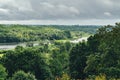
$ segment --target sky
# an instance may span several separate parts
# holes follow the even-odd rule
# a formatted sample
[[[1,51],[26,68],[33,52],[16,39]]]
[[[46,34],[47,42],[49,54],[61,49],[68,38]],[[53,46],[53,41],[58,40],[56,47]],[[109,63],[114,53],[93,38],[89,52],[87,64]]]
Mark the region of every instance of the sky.
[[[102,25],[113,24],[120,21],[120,0],[0,0],[0,24],[48,24],[66,24],[70,25],[72,24],[89,25]]]

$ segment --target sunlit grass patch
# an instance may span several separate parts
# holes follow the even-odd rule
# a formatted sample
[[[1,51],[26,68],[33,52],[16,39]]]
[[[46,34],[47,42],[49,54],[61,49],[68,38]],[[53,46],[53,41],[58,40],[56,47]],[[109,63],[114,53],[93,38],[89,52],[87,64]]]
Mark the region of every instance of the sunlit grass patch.
[[[0,54],[0,58],[1,57],[5,54]]]

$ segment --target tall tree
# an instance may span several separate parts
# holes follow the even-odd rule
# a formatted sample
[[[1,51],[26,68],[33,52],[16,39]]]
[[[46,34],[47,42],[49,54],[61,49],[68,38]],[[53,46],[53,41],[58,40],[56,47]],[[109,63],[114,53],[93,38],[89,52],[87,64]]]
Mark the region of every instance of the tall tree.
[[[70,53],[70,60],[69,58],[70,66],[69,64],[70,69],[70,73],[72,78],[75,79],[83,79],[81,80],[85,79],[86,75],[84,72],[84,69],[86,65],[86,62],[87,58],[86,57],[88,53],[87,54],[88,49],[86,44],[87,43],[83,42],[78,44],[74,47],[73,47]]]
[[[7,53],[1,58],[1,62],[6,68],[9,74],[9,76],[12,76],[13,73],[19,70],[22,70],[26,72],[30,72],[34,74],[35,74],[36,78],[39,79],[46,80],[44,79],[51,78],[52,75],[49,67],[46,62],[44,58],[41,54],[42,53],[37,53],[37,52],[29,48],[30,49],[26,49],[21,52],[19,52],[11,51]]]
[[[0,80],[5,80],[7,76],[6,70],[5,67],[3,67],[0,63]]]
[[[17,71],[17,72],[13,74],[12,80],[37,80],[34,75],[30,73],[26,73],[23,71]]]

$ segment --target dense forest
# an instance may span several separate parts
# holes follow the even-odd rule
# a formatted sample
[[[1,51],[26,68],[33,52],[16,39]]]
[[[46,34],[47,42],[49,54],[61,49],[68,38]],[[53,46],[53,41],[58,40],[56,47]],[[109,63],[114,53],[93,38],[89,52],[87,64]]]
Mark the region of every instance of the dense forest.
[[[49,26],[45,25],[47,26],[43,25],[35,25],[37,26],[33,25],[0,25],[0,43],[5,43],[20,42],[26,42],[33,41],[46,40],[46,39],[50,40],[54,40],[69,39],[78,38],[84,36],[88,36],[95,33],[95,30],[99,28],[97,27],[101,27],[99,26],[74,26],[76,25],[72,26],[68,26],[60,25],[62,26],[55,25],[57,26],[53,25],[47,25]],[[91,33],[92,32],[94,33]]]
[[[37,46],[29,46],[25,47],[19,46],[12,50],[1,50],[0,52],[2,56],[0,58],[0,80],[120,80],[120,23],[116,23],[114,26],[110,25],[99,27],[99,29],[93,27],[93,28],[88,29],[88,33],[92,34],[88,39],[87,41],[83,41],[78,43],[64,42],[58,42],[54,41],[50,42],[41,41],[39,45]],[[46,34],[49,35],[49,39],[52,33],[53,34],[64,35],[65,38],[69,38],[72,37],[67,34],[75,31],[74,26],[71,32],[68,28],[64,29],[66,30],[62,29],[66,27],[61,27],[61,28],[57,26],[55,28],[54,25],[51,29],[51,27],[36,27],[20,26],[16,27],[16,26],[17,25],[9,27],[1,26],[0,36],[2,36],[0,41],[3,40],[7,40],[2,37],[9,35],[15,35],[12,37],[16,37],[19,35],[20,38],[17,39],[27,38],[31,36],[31,39],[41,39],[41,36]],[[94,28],[94,30],[98,29],[97,30],[93,35],[89,30]],[[36,34],[40,33],[40,38],[37,36],[33,34],[37,33]],[[83,30],[78,30],[76,26],[76,30],[80,31],[81,32]],[[43,30],[47,32],[43,33],[42,32]],[[28,35],[28,33],[33,35],[35,36]],[[59,39],[63,39],[63,36],[62,38]],[[57,38],[52,38],[55,39]]]
[[[95,31],[102,26],[100,25],[51,25],[51,27],[63,30],[72,31],[83,31],[84,32],[93,34],[97,32]],[[45,27],[50,27],[50,25],[42,25]]]
[[[58,39],[56,40],[62,39],[71,38],[71,35],[69,31],[64,31],[57,29],[49,27],[36,27],[32,26],[18,25],[5,25],[7,26],[1,25],[0,28],[1,32],[0,30],[0,43],[4,43],[19,42],[24,42],[33,41],[42,40],[49,39],[49,40]]]

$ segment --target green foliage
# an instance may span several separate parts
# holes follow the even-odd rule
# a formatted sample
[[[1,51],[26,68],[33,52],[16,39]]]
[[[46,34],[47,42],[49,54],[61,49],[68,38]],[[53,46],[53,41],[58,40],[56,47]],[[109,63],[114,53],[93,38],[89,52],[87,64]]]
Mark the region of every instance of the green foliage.
[[[102,74],[98,76],[96,76],[95,80],[107,80],[106,77],[106,75]]]
[[[37,80],[33,74],[31,73],[27,73],[27,76],[28,80]]]
[[[15,73],[15,74],[14,78],[16,75],[20,77],[18,78],[23,78],[24,80],[27,74],[29,78],[28,80],[35,80],[31,78],[32,74],[28,73],[24,73],[26,72],[30,72],[34,74],[38,80],[53,80],[57,78],[57,79],[64,80],[69,80],[70,78],[75,79],[88,80],[86,79],[95,80],[93,79],[100,80],[115,80],[120,79],[120,23],[116,23],[115,27],[110,25],[102,27],[98,30],[96,34],[93,35],[88,38],[88,41],[84,42],[81,42],[77,44],[73,44],[69,42],[63,41],[56,41],[56,40],[69,38],[73,38],[73,35],[78,37],[82,36],[81,32],[77,34],[81,28],[83,30],[87,28],[90,29],[94,29],[92,28],[85,27],[85,28],[78,26],[74,29],[73,26],[69,26],[71,30],[71,32],[68,28],[67,30],[68,26],[64,28],[59,26],[55,26],[55,25],[51,27],[47,26],[34,26],[36,27],[30,26],[30,27],[23,25],[25,26],[18,25],[2,26],[0,30],[0,36],[3,41],[3,42],[7,42],[7,38],[10,42],[14,42],[14,40],[19,42],[24,41],[29,41],[40,40],[40,42],[39,46],[35,47],[33,45],[25,48],[18,46],[13,50],[4,51],[0,51],[1,54],[5,54],[0,58],[0,63],[4,66],[8,72],[8,77],[10,77]],[[25,72],[20,72],[19,76],[15,71],[23,70]],[[50,44],[48,40],[46,40],[46,39],[52,40]],[[0,69],[4,71],[5,73],[5,69]],[[11,27],[9,31],[8,27]],[[95,28],[96,29],[99,27]]]
[[[25,49],[21,46],[17,46],[15,49],[16,52],[20,52],[24,50]]]
[[[70,76],[68,74],[64,73],[63,74],[60,80],[71,80]]]
[[[110,25],[100,28],[96,34],[88,39],[88,43],[90,48],[90,53],[91,53],[87,60],[87,65],[85,69],[89,75],[94,75],[105,74],[108,80],[109,79],[118,79],[120,78],[119,74],[120,75],[119,73],[120,69],[119,70],[120,65],[119,67],[120,63],[119,64],[120,60],[120,56],[119,58],[120,54],[119,55],[120,51],[120,35],[119,37],[120,33],[120,23],[116,23],[116,25],[114,26],[110,26]]]
[[[101,59],[99,55],[100,54],[93,55],[95,54],[90,54],[87,58],[86,65],[87,63],[87,65],[84,70],[85,73],[89,75],[90,74],[95,75],[99,75],[98,69],[100,66],[101,65],[97,65],[100,63]]]
[[[57,48],[53,50],[51,57],[52,59],[50,61],[50,66],[52,73],[54,77],[61,77],[64,72],[67,72],[68,68],[68,54],[63,52],[61,53],[59,49],[57,49]]]
[[[45,80],[46,78],[50,78],[52,75],[48,66],[47,65],[45,60],[44,57],[42,57],[41,53],[37,53],[35,49],[35,52],[33,48],[33,50],[29,48],[30,49],[26,49],[20,52],[13,51],[9,51],[1,58],[1,62],[6,68],[8,72],[9,76],[12,76],[14,72],[19,71],[17,70],[22,70],[26,72],[33,72],[31,73],[35,74],[36,78],[39,79]]]
[[[88,49],[86,44],[87,43],[83,42],[78,44],[74,47],[73,47],[70,53],[70,60],[69,58],[70,64],[69,62],[70,69],[70,73],[72,78],[75,79],[85,79],[86,75],[84,72],[84,69],[86,65],[87,58],[86,57],[88,53],[87,54]]]
[[[101,26],[80,26],[76,25],[70,26],[65,25],[67,26],[61,25],[62,26],[56,25],[37,25],[39,26],[35,25],[37,26],[27,25],[1,25],[0,30],[0,43],[5,43],[20,42],[27,42],[32,41],[47,40],[45,39],[52,40],[68,39],[75,38],[77,38],[85,36],[88,36],[95,33],[96,29],[97,29]]]
[[[66,51],[68,51],[68,53],[71,49],[73,44],[72,44],[69,42],[65,42],[64,45],[65,43]]]
[[[57,28],[62,30],[71,31],[83,31],[83,32],[95,34],[97,29],[101,27],[101,26],[90,25],[86,26],[88,25],[52,25],[52,27]]]
[[[37,80],[34,75],[30,73],[26,73],[23,71],[18,71],[15,73],[14,74],[12,78],[12,80]]]
[[[71,38],[71,34],[70,31],[58,30],[60,29],[50,27],[36,26],[32,26],[28,25],[30,26],[22,25],[2,25],[2,27],[0,27],[0,43],[7,43],[18,42],[22,42],[35,41],[48,39],[49,40],[55,40],[64,39]]]
[[[7,76],[6,70],[5,67],[3,67],[0,63],[0,80],[5,80]]]
[[[97,80],[103,80],[103,78],[108,80],[112,79],[116,79],[116,80],[120,78],[120,73],[119,75],[120,67],[120,35],[120,23],[116,23],[116,25],[114,26],[110,26],[112,25],[105,26],[99,29],[95,35],[89,37],[87,42],[86,43],[87,46],[84,46],[83,43],[79,44],[78,44],[74,47],[72,49],[70,53],[70,69],[71,77],[75,79],[84,79],[87,75],[87,77],[92,76],[97,76],[96,79]],[[100,74],[105,74],[105,78],[103,75]],[[95,80],[95,77],[94,78]]]

